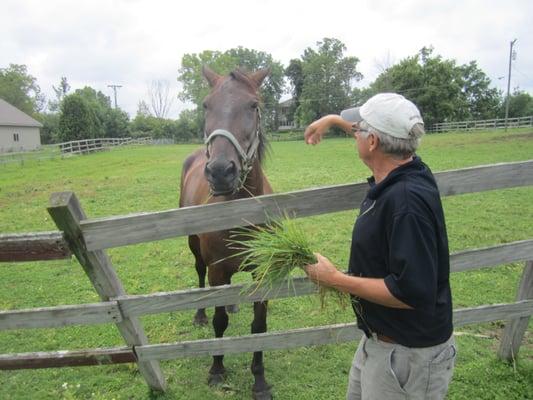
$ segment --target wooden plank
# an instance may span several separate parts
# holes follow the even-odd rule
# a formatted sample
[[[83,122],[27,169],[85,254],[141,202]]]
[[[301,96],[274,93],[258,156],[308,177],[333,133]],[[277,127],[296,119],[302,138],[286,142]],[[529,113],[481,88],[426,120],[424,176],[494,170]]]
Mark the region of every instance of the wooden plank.
[[[128,317],[159,313],[244,303],[290,297],[302,296],[316,293],[317,287],[306,278],[302,277],[293,279],[291,286],[284,282],[271,291],[259,290],[250,294],[245,293],[244,285],[225,285],[200,289],[189,289],[177,291],[155,293],[144,295],[122,295],[113,297],[111,302],[92,304],[76,305],[6,312],[0,314],[0,329],[11,329],[25,327],[31,328],[60,326],[95,323],[116,322],[117,315],[114,311],[117,302],[124,316]],[[519,261],[533,257],[533,240],[525,240],[487,248],[463,251],[451,255],[452,272],[465,271],[470,269]],[[17,319],[20,312],[25,325],[17,325],[22,323]],[[84,314],[90,315],[90,319],[83,319]],[[108,314],[108,308],[114,312]],[[57,318],[48,317],[57,314]],[[29,316],[24,319],[23,314]]]
[[[225,285],[207,288],[190,289],[181,291],[157,293],[145,295],[130,295],[117,297],[113,299],[120,304],[120,308],[125,316],[139,316],[143,315],[181,310],[204,308],[214,306],[238,304],[245,302],[254,302],[269,299],[291,297],[306,295],[317,292],[317,286],[306,278],[295,278],[290,286],[284,283],[277,288],[267,293],[265,290],[259,290],[250,294],[245,293],[243,285]]]
[[[102,300],[106,301],[113,297],[124,295],[125,291],[105,251],[87,251],[81,234],[80,222],[86,218],[85,214],[73,192],[52,193],[48,210],[59,229],[63,231],[70,248],[77,258]],[[125,318],[116,324],[121,334],[129,346],[147,344],[148,340],[140,323],[136,318]],[[138,367],[145,380],[153,390],[164,391],[166,387],[166,382],[158,362],[139,362]]]
[[[212,339],[178,342],[180,343],[158,344],[134,347],[139,360],[160,360],[184,357],[191,357],[260,351],[285,349],[299,347],[348,342],[359,339],[363,333],[357,328],[355,323],[348,323],[317,327],[296,329],[280,332],[276,332]]]
[[[61,232],[56,231],[54,232],[22,233],[12,234],[0,234],[0,262],[13,262],[28,261],[49,260],[71,258],[71,253]]]
[[[87,220],[81,222],[81,228],[87,249],[91,250],[102,249],[187,235],[232,228],[244,225],[264,223],[268,218],[277,217],[285,213],[295,217],[303,217],[358,208],[368,188],[367,183],[358,183],[317,188],[279,194],[268,195],[219,203],[151,213],[146,213]],[[436,173],[436,178],[443,196],[528,185],[533,185],[533,160],[521,162],[500,164]]]
[[[492,246],[485,248],[468,250],[455,253],[450,255],[451,272],[458,272],[480,267],[487,267],[514,262],[518,262],[533,259],[533,239]]]
[[[459,326],[501,320],[508,320],[528,316],[533,314],[533,300],[524,300],[514,303],[485,305],[477,307],[454,310],[454,326]]]
[[[502,335],[498,356],[502,359],[509,361],[511,361],[515,359],[519,351],[520,346],[528,326],[530,317],[528,316],[519,316],[519,317],[511,321],[506,326]],[[522,275],[517,293],[517,300],[533,299],[533,261],[529,261],[525,263],[524,270]],[[532,302],[533,300],[528,300]]]
[[[89,304],[37,308],[21,310],[7,311],[0,311],[0,330],[13,329],[36,328],[46,328],[59,327],[71,325],[86,325],[106,323],[116,323],[122,321],[122,317],[117,302],[104,302]]]
[[[99,349],[95,349],[79,351],[66,351],[44,352],[9,354],[0,355],[0,370],[30,369],[83,366],[101,365],[136,362],[136,357],[132,349],[127,347],[119,347],[121,348]]]
[[[357,328],[355,323],[347,323],[325,326],[295,329],[286,331],[215,339],[188,341],[176,343],[136,346],[133,351],[128,347],[74,351],[44,352],[0,355],[0,370],[28,368],[42,368],[72,366],[111,364],[136,361],[136,357],[139,362],[152,362],[156,360],[171,359],[182,357],[205,356],[258,351],[277,350],[307,346],[342,343],[359,339],[362,334]],[[464,309],[454,310],[454,322],[456,326],[502,319],[506,319],[533,314],[533,300],[528,300],[515,303],[492,305]]]
[[[185,341],[177,343],[157,344],[134,347],[139,360],[160,360],[184,357],[215,355],[259,351],[276,350],[307,346],[342,343],[359,339],[362,334],[357,328],[355,323],[348,323],[317,327],[296,329],[285,331],[216,339]],[[533,301],[526,301],[517,303],[485,306],[458,310],[454,310],[454,322],[456,326],[502,319],[508,319],[513,317],[533,314]]]
[[[441,196],[447,196],[468,193],[474,193],[483,191],[533,185],[533,160],[527,161],[495,164],[435,173],[435,177],[438,184]]]

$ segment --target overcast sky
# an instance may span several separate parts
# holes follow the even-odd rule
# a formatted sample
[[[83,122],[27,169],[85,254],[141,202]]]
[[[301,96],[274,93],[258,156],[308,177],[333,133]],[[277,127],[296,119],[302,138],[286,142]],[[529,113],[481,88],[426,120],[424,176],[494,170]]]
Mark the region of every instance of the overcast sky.
[[[335,37],[347,46],[347,55],[359,58],[358,69],[365,77],[357,86],[365,86],[374,80],[383,66],[391,65],[418,52],[423,46],[433,46],[436,53],[462,64],[475,59],[497,88],[506,90],[510,41],[516,38],[516,59],[513,63],[511,86],[533,93],[533,0],[484,1],[468,0],[443,1],[425,0],[369,1],[347,0],[308,1],[272,0],[222,1],[94,0],[90,1],[20,0],[2,0],[0,14],[0,67],[6,67],[11,63],[26,65],[49,100],[54,98],[52,85],[57,85],[62,76],[66,76],[73,90],[88,85],[113,97],[113,92],[107,85],[114,84],[123,85],[118,91],[118,105],[134,117],[139,100],[148,100],[148,86],[153,79],[170,81],[175,97],[180,89],[176,79],[182,56],[187,53],[198,53],[204,50],[225,50],[240,46],[270,53],[274,59],[286,66],[290,59],[299,57],[307,47],[312,47],[324,37]],[[186,105],[175,99],[170,116],[175,118]]]

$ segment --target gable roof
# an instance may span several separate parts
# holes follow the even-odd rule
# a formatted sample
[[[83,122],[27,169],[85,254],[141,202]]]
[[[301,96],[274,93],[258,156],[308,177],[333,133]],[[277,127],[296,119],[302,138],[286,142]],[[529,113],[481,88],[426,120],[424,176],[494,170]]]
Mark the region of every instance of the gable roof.
[[[25,113],[10,104],[4,100],[0,98],[0,126],[42,127],[43,125]]]

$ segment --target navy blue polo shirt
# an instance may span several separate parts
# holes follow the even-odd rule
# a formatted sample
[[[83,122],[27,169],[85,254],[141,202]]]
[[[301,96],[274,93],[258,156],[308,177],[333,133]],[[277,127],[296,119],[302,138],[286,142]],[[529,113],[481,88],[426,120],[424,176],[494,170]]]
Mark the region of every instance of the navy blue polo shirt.
[[[373,278],[383,278],[388,289],[395,297],[414,309],[400,309],[387,307],[354,297],[354,305],[359,327],[368,335],[375,332],[392,338],[398,343],[410,347],[429,347],[445,342],[452,335],[452,303],[449,279],[449,250],[443,210],[436,182],[428,166],[416,155],[413,160],[395,169],[379,184],[375,184],[374,179],[369,179],[370,188],[362,204],[353,230],[349,269],[351,275]]]

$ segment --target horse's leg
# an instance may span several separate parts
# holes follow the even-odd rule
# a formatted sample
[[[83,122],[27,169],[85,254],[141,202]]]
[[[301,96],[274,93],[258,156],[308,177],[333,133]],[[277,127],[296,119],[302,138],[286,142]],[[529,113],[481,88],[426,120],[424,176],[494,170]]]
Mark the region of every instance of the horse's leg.
[[[205,286],[206,266],[201,256],[199,239],[197,235],[192,235],[188,237],[189,241],[189,246],[195,258],[195,267],[198,275],[199,281],[199,287],[204,288]],[[208,324],[208,320],[207,316],[205,312],[205,308],[201,308],[203,309],[198,309],[194,317],[193,324],[203,326]]]
[[[251,370],[254,376],[255,381],[252,390],[254,400],[268,400],[272,399],[271,386],[266,382],[264,374],[263,355],[262,350],[257,352],[254,352],[251,366]],[[266,321],[267,313],[267,301],[262,302],[254,302],[254,319],[251,326],[251,333],[253,334],[267,332],[267,325]]]
[[[223,335],[228,325],[229,320],[225,305],[215,307],[215,311],[212,322],[216,338],[221,338]],[[213,356],[213,363],[209,371],[208,381],[209,385],[215,385],[223,383],[225,375],[225,368],[223,364],[223,354],[218,356]],[[226,276],[222,268],[215,267],[209,267],[208,274],[209,282],[210,286],[216,286],[230,283],[230,277]]]

